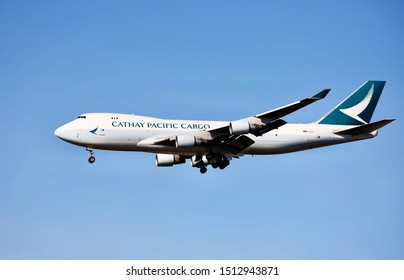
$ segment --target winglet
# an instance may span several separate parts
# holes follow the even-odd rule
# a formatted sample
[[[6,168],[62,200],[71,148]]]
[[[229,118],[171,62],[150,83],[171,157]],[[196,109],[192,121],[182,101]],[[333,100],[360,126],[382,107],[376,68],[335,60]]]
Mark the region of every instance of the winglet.
[[[332,89],[325,89],[323,90],[317,94],[312,97],[314,99],[322,99],[326,97],[327,95],[331,90]]]

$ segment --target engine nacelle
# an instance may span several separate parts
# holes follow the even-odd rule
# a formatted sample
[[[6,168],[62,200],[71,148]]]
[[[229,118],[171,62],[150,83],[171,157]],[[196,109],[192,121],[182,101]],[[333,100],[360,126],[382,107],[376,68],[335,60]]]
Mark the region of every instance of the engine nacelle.
[[[176,137],[176,141],[175,141],[177,149],[178,148],[185,148],[194,147],[196,144],[196,140],[194,136],[188,135],[179,135]]]
[[[231,135],[238,135],[247,134],[251,132],[251,126],[249,122],[245,122],[239,121],[237,122],[231,122],[229,125],[229,131]]]
[[[167,167],[172,166],[177,164],[181,164],[186,162],[186,159],[183,157],[179,155],[163,154],[157,154],[156,157],[156,165],[162,167]]]

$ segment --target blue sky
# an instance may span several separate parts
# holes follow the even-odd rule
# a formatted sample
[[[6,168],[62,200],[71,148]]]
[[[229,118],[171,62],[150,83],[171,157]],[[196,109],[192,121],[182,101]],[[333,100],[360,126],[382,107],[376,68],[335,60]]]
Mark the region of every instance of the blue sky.
[[[404,4],[399,1],[0,1],[0,76],[2,144],[0,187],[0,259],[404,259],[404,225],[402,140],[403,136],[404,40]],[[317,120],[368,79],[388,81],[372,120],[394,117],[398,119],[380,131],[378,137],[370,140],[286,155],[247,157],[232,162],[231,167],[223,171],[210,170],[204,176],[187,164],[170,168],[156,168],[153,154],[139,153],[96,151],[97,163],[88,165],[86,151],[57,139],[52,133],[57,127],[86,112],[115,112],[182,119],[235,120],[278,107],[314,94],[325,88],[333,89],[327,98],[284,118],[289,122],[309,122]]]

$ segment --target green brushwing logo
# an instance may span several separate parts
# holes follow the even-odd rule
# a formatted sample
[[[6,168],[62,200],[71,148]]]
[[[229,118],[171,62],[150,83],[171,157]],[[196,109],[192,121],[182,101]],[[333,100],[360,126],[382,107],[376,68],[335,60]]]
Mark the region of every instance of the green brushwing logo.
[[[99,135],[96,133],[99,127],[97,126],[98,127],[94,129],[89,131],[91,133],[95,135]]]

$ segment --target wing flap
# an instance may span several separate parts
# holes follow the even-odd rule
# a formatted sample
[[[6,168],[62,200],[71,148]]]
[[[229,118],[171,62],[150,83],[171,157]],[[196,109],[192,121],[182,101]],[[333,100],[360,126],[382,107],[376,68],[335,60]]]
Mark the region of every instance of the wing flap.
[[[232,135],[234,136],[226,137],[220,137],[216,139],[214,139],[212,145],[218,146],[219,147],[224,150],[229,150],[232,154],[236,155],[250,146],[256,142],[250,138],[249,137],[244,135],[236,136]]]

